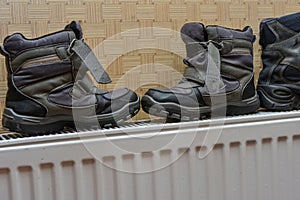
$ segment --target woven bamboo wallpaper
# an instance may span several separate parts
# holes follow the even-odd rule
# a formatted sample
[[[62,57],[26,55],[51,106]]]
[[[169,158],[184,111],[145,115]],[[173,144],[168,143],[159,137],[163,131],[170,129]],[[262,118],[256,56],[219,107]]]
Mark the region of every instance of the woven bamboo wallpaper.
[[[0,0],[0,42],[7,36],[15,32],[21,32],[28,38],[37,37],[61,29],[69,22],[73,20],[79,20],[82,25],[86,42],[93,48],[103,44],[100,50],[95,50],[97,55],[102,57],[102,65],[108,65],[107,70],[113,80],[111,84],[102,86],[107,89],[113,89],[117,87],[128,87],[133,89],[141,95],[149,88],[161,85],[169,86],[176,83],[184,69],[182,62],[182,57],[166,50],[167,48],[155,49],[153,45],[164,46],[175,44],[172,48],[185,52],[182,41],[170,42],[170,35],[162,33],[154,34],[150,31],[146,31],[135,37],[128,36],[125,41],[119,38],[105,42],[107,39],[115,35],[134,29],[148,27],[158,27],[178,31],[184,23],[194,21],[201,22],[207,25],[215,24],[235,28],[242,28],[247,25],[252,26],[256,35],[258,35],[259,22],[263,18],[280,16],[291,13],[300,11],[300,0],[97,0]],[[4,59],[1,55],[0,62],[0,112],[2,116],[6,90],[6,75]],[[255,69],[256,79],[261,66],[258,39],[255,44]],[[132,44],[138,50],[127,52],[123,50]],[[148,116],[141,112],[135,119],[142,119]]]

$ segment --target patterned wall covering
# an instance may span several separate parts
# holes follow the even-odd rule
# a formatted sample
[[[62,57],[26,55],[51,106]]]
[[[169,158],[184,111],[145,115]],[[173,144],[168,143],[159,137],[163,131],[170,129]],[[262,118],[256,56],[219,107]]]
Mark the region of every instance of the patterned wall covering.
[[[150,87],[169,86],[176,83],[184,69],[182,62],[182,56],[176,55],[176,51],[184,54],[185,50],[183,44],[176,34],[184,23],[194,21],[201,22],[207,25],[215,24],[240,29],[248,25],[252,26],[256,35],[258,36],[259,23],[262,18],[279,16],[300,11],[300,0],[294,0],[0,0],[0,45],[6,36],[15,32],[21,32],[28,38],[36,37],[59,30],[72,20],[79,20],[83,28],[85,40],[95,51],[102,63],[106,67],[113,81],[110,85],[100,86],[109,89],[113,89],[117,87],[128,87],[133,89],[141,95]],[[6,77],[5,60],[1,55],[0,60],[0,114],[2,114],[6,90]],[[256,79],[261,66],[258,39],[255,44],[255,69]],[[147,118],[147,115],[141,112],[135,119]],[[139,29],[131,34],[131,29]],[[146,29],[144,27],[155,27]]]

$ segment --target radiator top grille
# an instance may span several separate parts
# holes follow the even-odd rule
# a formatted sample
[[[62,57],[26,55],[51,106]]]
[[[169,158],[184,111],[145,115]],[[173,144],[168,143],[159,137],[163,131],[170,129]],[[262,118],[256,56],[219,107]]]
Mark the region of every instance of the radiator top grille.
[[[72,139],[80,137],[91,136],[100,136],[104,134],[105,136],[109,135],[111,136],[123,134],[125,129],[127,133],[138,134],[138,132],[143,133],[150,131],[154,128],[158,129],[161,131],[165,131],[177,129],[185,127],[202,127],[215,126],[211,124],[222,125],[248,123],[260,121],[261,122],[273,120],[277,120],[291,118],[296,118],[300,117],[300,111],[271,112],[263,111],[253,114],[244,115],[238,116],[227,116],[226,118],[214,119],[207,119],[199,121],[184,122],[174,123],[166,123],[162,120],[145,121],[141,121],[129,122],[121,126],[117,127],[106,128],[100,129],[92,129],[90,130],[86,129],[77,131],[69,128],[64,130],[60,132],[45,134],[31,136],[31,135],[12,132],[5,132],[0,135],[0,148],[3,146],[12,145],[20,143],[29,142],[49,141],[54,140],[56,141],[60,139]]]

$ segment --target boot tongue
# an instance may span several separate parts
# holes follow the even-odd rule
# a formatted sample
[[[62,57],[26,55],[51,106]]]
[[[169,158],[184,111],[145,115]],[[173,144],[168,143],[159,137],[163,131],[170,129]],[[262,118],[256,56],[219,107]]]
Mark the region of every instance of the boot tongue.
[[[206,40],[205,39],[204,25],[200,23],[186,23],[181,29],[181,35],[182,39],[186,44],[198,42],[202,42]]]
[[[76,39],[80,39],[78,40],[82,39],[83,35],[82,29],[80,24],[78,23],[80,22],[74,21],[73,21],[65,27],[65,30],[73,31],[75,33]]]

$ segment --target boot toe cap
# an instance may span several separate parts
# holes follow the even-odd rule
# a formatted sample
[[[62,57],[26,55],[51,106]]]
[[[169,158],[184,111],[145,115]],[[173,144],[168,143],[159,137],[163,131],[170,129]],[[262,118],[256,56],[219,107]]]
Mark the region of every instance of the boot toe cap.
[[[186,89],[178,88],[172,88],[170,89],[150,89],[146,92],[144,97],[142,99],[142,105],[150,107],[154,104],[169,104],[171,103],[183,106],[191,106],[191,107],[195,106],[199,106],[198,98],[199,100],[199,98],[195,92],[194,89],[190,88]]]
[[[121,88],[123,89],[118,89],[111,92],[109,92],[103,95],[97,95],[98,103],[97,109],[97,113],[103,113],[101,114],[116,112],[122,109],[127,106],[128,108],[134,107],[138,108],[140,103],[139,98],[139,97],[136,93],[131,90],[126,88]]]
[[[132,102],[134,102],[138,100],[139,98],[137,94],[131,90],[127,88],[120,88],[122,89],[117,89],[104,95],[105,98],[113,102],[114,101]]]

